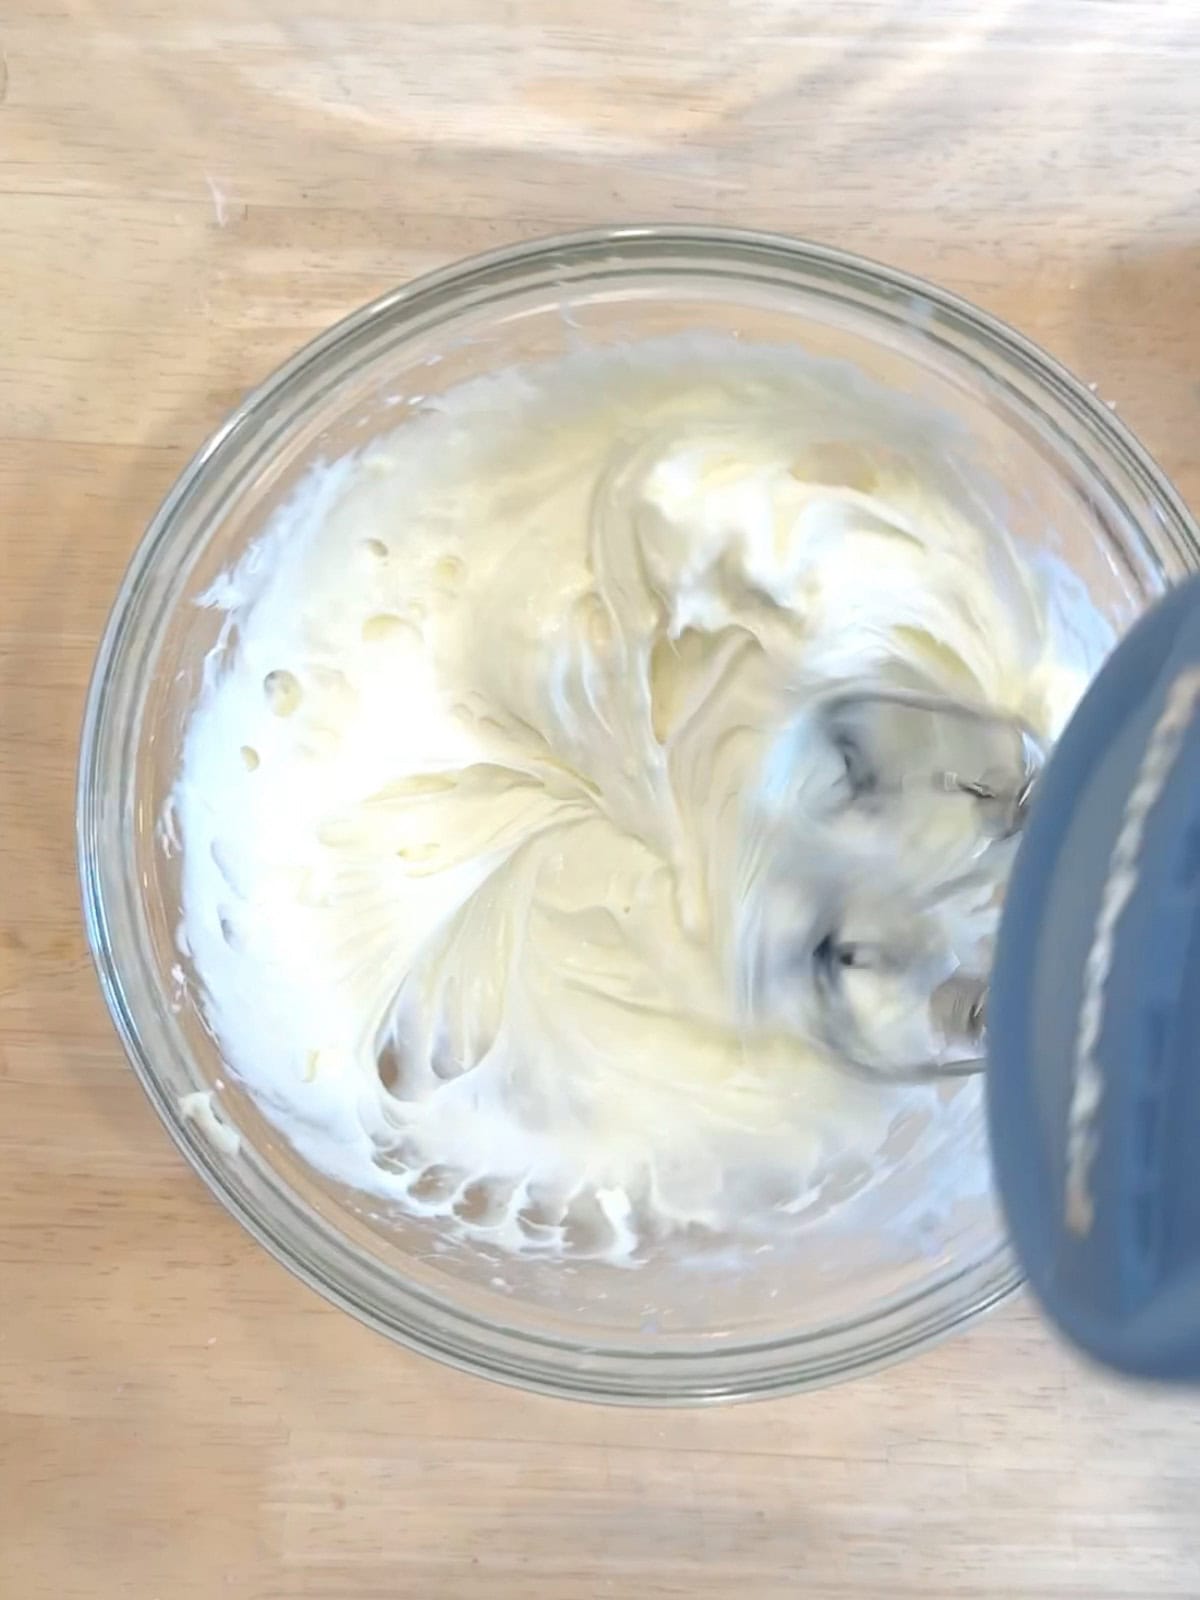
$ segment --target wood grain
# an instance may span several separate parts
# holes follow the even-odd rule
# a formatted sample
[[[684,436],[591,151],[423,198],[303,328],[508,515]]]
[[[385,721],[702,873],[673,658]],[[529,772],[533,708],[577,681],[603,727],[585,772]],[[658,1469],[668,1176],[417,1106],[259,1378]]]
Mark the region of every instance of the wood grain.
[[[719,1412],[634,1414],[532,1399],[453,1374],[392,1348],[320,1302],[267,1260],[184,1168],[128,1074],[96,992],[80,932],[72,858],[73,767],[84,683],[109,600],[148,515],[192,448],[240,393],[305,338],[373,293],[462,253],[550,230],[618,219],[712,220],[780,228],[849,246],[934,277],[1012,319],[1099,386],[1200,504],[1200,13],[1195,0],[848,0],[816,6],[780,0],[437,0],[10,0],[0,13],[0,1075],[0,1594],[19,1600],[311,1600],[803,1596],[808,1600],[1200,1596],[1200,1399],[1143,1393],[1082,1369],[1021,1305],[907,1367],[822,1395]]]

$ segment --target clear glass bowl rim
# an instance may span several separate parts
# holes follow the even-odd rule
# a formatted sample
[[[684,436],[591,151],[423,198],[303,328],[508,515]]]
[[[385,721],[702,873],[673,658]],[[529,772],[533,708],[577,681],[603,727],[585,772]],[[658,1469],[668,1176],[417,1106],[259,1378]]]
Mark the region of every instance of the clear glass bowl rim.
[[[184,1117],[145,1046],[127,981],[113,952],[103,858],[101,800],[119,766],[126,730],[112,721],[113,690],[127,664],[150,579],[185,561],[189,547],[175,538],[189,508],[257,434],[272,435],[329,389],[330,371],[396,337],[419,316],[451,316],[465,304],[502,298],[551,271],[631,278],[674,271],[754,276],[771,271],[807,293],[846,294],[867,311],[897,320],[921,306],[921,330],[974,357],[996,382],[1013,384],[1027,410],[1030,390],[1047,404],[1041,418],[1053,432],[1061,431],[1055,414],[1070,419],[1097,457],[1154,511],[1161,536],[1188,566],[1200,566],[1200,532],[1169,481],[1125,425],[1064,367],[1002,321],[922,279],[844,251],[768,232],[719,227],[646,224],[600,228],[535,239],[460,260],[385,293],[339,321],[292,356],[246,396],[183,469],[150,523],[125,572],[100,643],[86,701],[78,765],[76,843],[86,932],[105,1001],[138,1079],[177,1146],[218,1199],[279,1262],[331,1301],[390,1338],[461,1369],[559,1396],[640,1404],[683,1404],[783,1394],[868,1372],[935,1344],[1006,1298],[1021,1285],[1021,1273],[1007,1246],[952,1277],[855,1320],[811,1334],[683,1352],[590,1347],[499,1326],[389,1277],[386,1308],[353,1274],[340,1281],[321,1260],[315,1235],[332,1231],[306,1207],[291,1204],[283,1217],[269,1216],[240,1193],[223,1165],[185,1131]],[[245,482],[245,460],[228,493]],[[156,984],[150,962],[141,978]]]

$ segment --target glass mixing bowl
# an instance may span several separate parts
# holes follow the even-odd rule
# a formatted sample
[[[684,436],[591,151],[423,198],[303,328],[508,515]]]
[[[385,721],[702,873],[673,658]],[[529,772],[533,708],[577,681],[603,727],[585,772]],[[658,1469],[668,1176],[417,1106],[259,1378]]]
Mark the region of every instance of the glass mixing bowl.
[[[140,1081],[180,1148],[223,1203],[279,1260],[337,1304],[405,1344],[473,1371],[562,1395],[635,1402],[684,1402],[772,1394],[854,1375],[908,1354],[960,1326],[1013,1291],[1020,1279],[986,1182],[938,1215],[908,1250],[870,1225],[879,1207],[909,1205],[937,1175],[911,1156],[912,1130],[897,1126],[894,1170],[866,1199],[851,1172],[831,1187],[786,1247],[738,1260],[726,1241],[658,1256],[634,1270],[595,1262],[514,1259],[455,1239],[320,1175],[292,1153],[229,1071],[203,1023],[186,956],[177,948],[178,864],[162,847],[160,823],[179,760],[181,735],[221,618],[193,602],[236,559],[314,460],[334,458],[399,425],[437,392],[488,372],[593,346],[701,329],[850,360],[901,394],[919,395],[958,418],[964,442],[1003,487],[1016,537],[1069,563],[1094,605],[1121,628],[1170,581],[1200,563],[1197,532],[1174,492],[1125,428],[1073,378],[1020,336],[957,299],[913,278],[831,250],[766,234],[639,226],[529,243],[462,263],[386,295],[318,338],[252,393],[188,466],[158,512],[127,572],[99,651],[83,727],[78,804],[78,847],[88,932],[105,996]],[[976,1093],[961,1135],[986,1162],[979,1097]]]

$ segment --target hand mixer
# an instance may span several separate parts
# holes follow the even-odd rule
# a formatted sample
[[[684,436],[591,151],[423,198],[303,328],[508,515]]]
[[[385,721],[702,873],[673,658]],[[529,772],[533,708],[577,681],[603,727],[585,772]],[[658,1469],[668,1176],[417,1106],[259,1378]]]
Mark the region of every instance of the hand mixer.
[[[956,1060],[913,1064],[897,1075],[922,1079],[983,1069],[994,1175],[1017,1255],[1045,1311],[1062,1330],[1093,1357],[1131,1375],[1200,1381],[1200,578],[1179,586],[1139,621],[1097,676],[1048,760],[1017,720],[919,694],[850,695],[830,709],[830,732],[843,743],[851,785],[877,782],[863,737],[845,730],[886,716],[901,740],[903,717],[926,719],[926,733],[911,721],[906,734],[945,740],[949,731],[978,748],[1006,747],[1007,757],[975,771],[943,761],[924,781],[978,799],[985,826],[998,838],[1019,833],[988,985],[975,975],[951,981],[950,1012],[967,1047]],[[855,964],[854,949],[820,955],[827,998],[836,998],[836,967]],[[850,1064],[875,1076],[897,1073],[850,1053]]]

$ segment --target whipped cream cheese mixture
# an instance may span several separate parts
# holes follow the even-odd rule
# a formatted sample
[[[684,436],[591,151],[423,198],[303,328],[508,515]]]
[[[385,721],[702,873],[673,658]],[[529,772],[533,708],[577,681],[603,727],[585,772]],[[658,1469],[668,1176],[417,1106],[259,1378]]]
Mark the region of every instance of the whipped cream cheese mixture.
[[[1006,537],[1003,501],[964,473],[954,424],[843,368],[783,349],[677,338],[504,374],[452,390],[391,435],[312,473],[206,601],[226,614],[189,727],[172,807],[183,854],[183,944],[227,1063],[302,1156],[330,1175],[507,1247],[631,1258],[680,1227],[749,1232],[795,1221],[839,1161],[883,1170],[889,1133],[904,1108],[948,1116],[937,1090],[867,1083],[836,1065],[814,967],[845,941],[888,955],[843,977],[871,1048],[918,1060],[940,1047],[929,995],[955,969],[985,971],[1001,869],[969,799],[864,782],[820,712],[839,688],[910,686],[1018,713],[1043,737],[1059,730],[1109,641],[1064,625],[1050,569],[1036,571]]]

